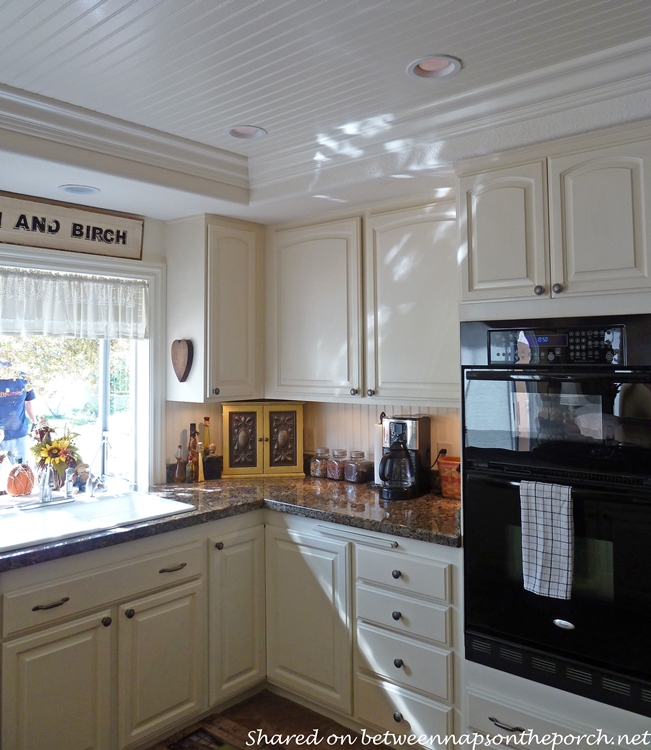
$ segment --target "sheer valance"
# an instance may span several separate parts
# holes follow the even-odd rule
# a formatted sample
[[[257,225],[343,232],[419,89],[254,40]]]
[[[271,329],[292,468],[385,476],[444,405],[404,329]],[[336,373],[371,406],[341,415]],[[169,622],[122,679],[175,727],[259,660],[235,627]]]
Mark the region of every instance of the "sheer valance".
[[[149,287],[147,281],[14,268],[0,267],[0,334],[33,334],[74,336],[82,338],[135,339],[148,338]]]

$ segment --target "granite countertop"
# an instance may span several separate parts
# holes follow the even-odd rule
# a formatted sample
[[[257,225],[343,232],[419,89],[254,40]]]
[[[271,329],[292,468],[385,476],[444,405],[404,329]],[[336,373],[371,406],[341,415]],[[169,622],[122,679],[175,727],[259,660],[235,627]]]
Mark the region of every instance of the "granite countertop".
[[[431,494],[409,501],[385,501],[379,499],[379,490],[371,485],[350,483],[307,477],[295,479],[285,478],[212,480],[191,485],[179,484],[158,485],[151,488],[152,492],[193,504],[197,510],[92,533],[87,535],[57,540],[44,544],[0,553],[0,572],[139,539],[263,508],[363,529],[455,547],[461,546],[460,502]]]

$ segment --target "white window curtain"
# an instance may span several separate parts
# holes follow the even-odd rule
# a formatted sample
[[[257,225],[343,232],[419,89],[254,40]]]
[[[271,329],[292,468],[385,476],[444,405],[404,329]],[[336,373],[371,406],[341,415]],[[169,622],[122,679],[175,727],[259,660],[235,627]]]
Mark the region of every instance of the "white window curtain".
[[[148,339],[149,290],[147,281],[14,268],[0,267],[0,334],[33,334],[73,336],[82,338],[131,339]]]

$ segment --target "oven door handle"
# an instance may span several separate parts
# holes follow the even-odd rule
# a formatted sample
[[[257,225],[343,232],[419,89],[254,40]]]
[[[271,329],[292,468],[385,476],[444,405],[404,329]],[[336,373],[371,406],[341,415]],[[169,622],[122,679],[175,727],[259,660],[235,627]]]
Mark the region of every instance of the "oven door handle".
[[[467,370],[465,374],[467,380],[487,381],[528,382],[565,381],[571,382],[584,380],[593,381],[606,381],[618,383],[651,383],[651,372],[643,372],[627,370],[613,370],[606,372],[579,371],[570,373],[564,372],[515,372],[511,370],[498,371],[494,370]]]
[[[470,470],[466,472],[466,477],[467,481],[478,480],[482,484],[503,487],[507,486],[520,487],[521,479],[511,479],[507,476],[501,477],[488,476],[484,474]],[[526,477],[522,477],[523,474],[531,474],[526,470],[518,472],[517,476],[520,477],[526,481]]]

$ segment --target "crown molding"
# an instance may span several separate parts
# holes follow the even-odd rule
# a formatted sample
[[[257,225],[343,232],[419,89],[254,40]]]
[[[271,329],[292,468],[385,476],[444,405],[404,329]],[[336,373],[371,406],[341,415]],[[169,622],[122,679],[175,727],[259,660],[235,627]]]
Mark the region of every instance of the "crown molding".
[[[416,155],[436,147],[438,167],[449,166],[452,162],[446,161],[442,144],[507,127],[557,115],[593,105],[602,105],[601,114],[596,111],[593,119],[583,122],[582,129],[586,131],[620,124],[651,116],[651,107],[641,97],[636,106],[618,107],[616,112],[609,111],[607,103],[634,94],[651,94],[651,40],[646,39],[540,70],[400,113],[391,123],[391,142],[387,145],[386,134],[375,140],[338,134],[330,136],[333,144],[359,146],[358,152],[364,152],[352,159],[346,155],[346,148],[330,153],[321,161],[315,162],[315,149],[298,148],[282,152],[261,163],[252,162],[250,166],[251,187],[257,192],[276,189],[282,182],[318,173],[327,180],[326,173],[355,165],[359,171],[361,162],[385,160],[392,144],[402,162],[416,164],[421,160]],[[519,142],[514,132],[512,148],[527,145],[524,139]],[[550,134],[549,138],[571,134],[567,131]],[[429,158],[425,164],[432,168]]]
[[[33,136],[53,142],[117,157],[198,177],[238,188],[248,189],[248,162],[247,157],[98,113],[0,84],[0,128],[25,135]]]

